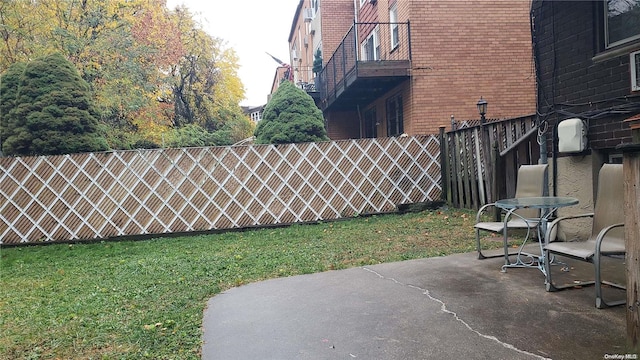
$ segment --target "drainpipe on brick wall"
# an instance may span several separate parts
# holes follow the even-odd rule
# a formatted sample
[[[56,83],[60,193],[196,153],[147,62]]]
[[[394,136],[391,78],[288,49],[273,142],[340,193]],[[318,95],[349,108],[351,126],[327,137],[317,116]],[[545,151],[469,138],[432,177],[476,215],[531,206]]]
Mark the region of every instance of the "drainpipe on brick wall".
[[[358,33],[358,24],[357,26],[358,21],[359,5],[358,6],[359,2],[358,0],[354,0],[353,4],[354,6],[354,20],[353,25],[354,29],[354,33],[355,45],[354,43],[355,48],[356,60],[356,68],[357,66],[357,62],[359,58],[358,51],[358,45],[357,45],[359,40]]]
[[[358,21],[358,11],[359,7],[358,6],[358,0],[354,0],[353,5],[354,3],[354,22],[357,23]]]

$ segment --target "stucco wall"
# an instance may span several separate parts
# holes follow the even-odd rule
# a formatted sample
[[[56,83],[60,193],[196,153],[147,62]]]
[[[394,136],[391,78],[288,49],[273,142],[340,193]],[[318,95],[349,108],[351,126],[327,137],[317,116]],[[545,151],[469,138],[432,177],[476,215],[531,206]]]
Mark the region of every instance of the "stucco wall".
[[[594,186],[592,172],[592,155],[588,156],[578,156],[562,157],[557,159],[557,195],[575,197],[579,199],[579,204],[572,206],[559,209],[557,213],[559,217],[579,214],[593,212],[593,188]],[[589,235],[591,231],[591,218],[573,219],[565,222],[558,230],[558,237],[560,240],[569,241],[577,236],[583,237]],[[549,173],[551,178],[552,170],[551,163]]]

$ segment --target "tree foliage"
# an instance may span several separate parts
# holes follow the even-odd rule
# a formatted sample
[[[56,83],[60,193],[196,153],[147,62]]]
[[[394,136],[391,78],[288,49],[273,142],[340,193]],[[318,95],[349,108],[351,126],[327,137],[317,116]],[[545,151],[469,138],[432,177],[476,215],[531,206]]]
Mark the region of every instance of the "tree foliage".
[[[2,130],[7,135],[2,145],[3,152],[8,155],[53,155],[108,150],[107,142],[100,134],[95,112],[87,83],[81,78],[74,66],[59,53],[51,55],[29,62],[20,76],[17,88],[12,89],[16,95],[11,109],[6,115],[6,122]],[[2,108],[11,107],[3,101]],[[21,67],[15,65],[16,72]]]
[[[205,33],[185,6],[171,10],[166,7],[166,0],[98,0],[88,1],[66,0],[15,0],[0,2],[0,73],[8,70],[11,64],[29,61],[57,51],[75,65],[83,79],[89,83],[101,123],[110,130],[109,141],[112,148],[129,148],[137,144],[161,144],[162,135],[188,124],[197,124],[212,133],[224,127],[240,110],[239,103],[244,97],[244,89],[237,75],[238,61],[235,51],[227,48],[223,40]]]
[[[314,55],[314,58],[312,66],[312,69],[313,73],[318,74],[322,71],[323,63],[322,53],[320,48],[319,47]]]
[[[16,99],[17,99],[20,80],[25,70],[26,64],[22,62],[18,62],[11,65],[4,74],[0,77],[0,155],[2,155],[2,144],[7,136],[7,125],[9,112],[16,107]]]
[[[315,105],[312,98],[302,90],[296,87],[292,82],[284,81],[279,87],[264,109],[263,116],[255,131],[256,143],[261,144],[278,144],[325,141],[329,140],[325,129],[322,113]]]

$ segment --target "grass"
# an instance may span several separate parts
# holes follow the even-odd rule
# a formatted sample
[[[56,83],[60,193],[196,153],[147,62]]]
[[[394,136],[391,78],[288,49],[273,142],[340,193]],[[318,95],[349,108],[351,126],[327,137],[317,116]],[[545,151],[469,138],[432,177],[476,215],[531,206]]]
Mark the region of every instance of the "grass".
[[[0,357],[10,359],[199,359],[201,344],[201,322],[206,300],[229,288],[265,279],[418,258],[438,256],[474,250],[473,224],[476,213],[464,210],[443,210],[356,218],[345,221],[235,232],[134,241],[109,241],[105,242],[4,248],[0,252]],[[499,242],[488,246],[499,247]]]

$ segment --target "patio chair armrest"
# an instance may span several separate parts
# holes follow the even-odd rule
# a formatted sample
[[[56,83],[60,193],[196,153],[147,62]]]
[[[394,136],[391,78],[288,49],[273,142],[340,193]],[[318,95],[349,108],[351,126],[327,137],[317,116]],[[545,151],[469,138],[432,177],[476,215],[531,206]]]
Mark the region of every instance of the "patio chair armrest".
[[[596,238],[596,245],[595,250],[598,255],[601,251],[601,246],[606,234],[611,230],[615,228],[622,227],[624,226],[624,223],[618,223],[606,227],[601,230],[598,234]]]
[[[495,207],[495,203],[489,203],[484,205],[478,210],[478,211],[476,215],[476,223],[480,222],[480,218],[482,214],[486,211],[487,208],[491,207]]]
[[[593,217],[595,213],[591,212],[593,213],[587,213],[575,215],[565,216],[559,217],[553,220],[551,223],[547,224],[547,227],[545,235],[545,239],[552,239],[552,234],[554,229],[561,221],[573,219],[589,217]],[[555,239],[555,236],[553,236],[553,239]]]

